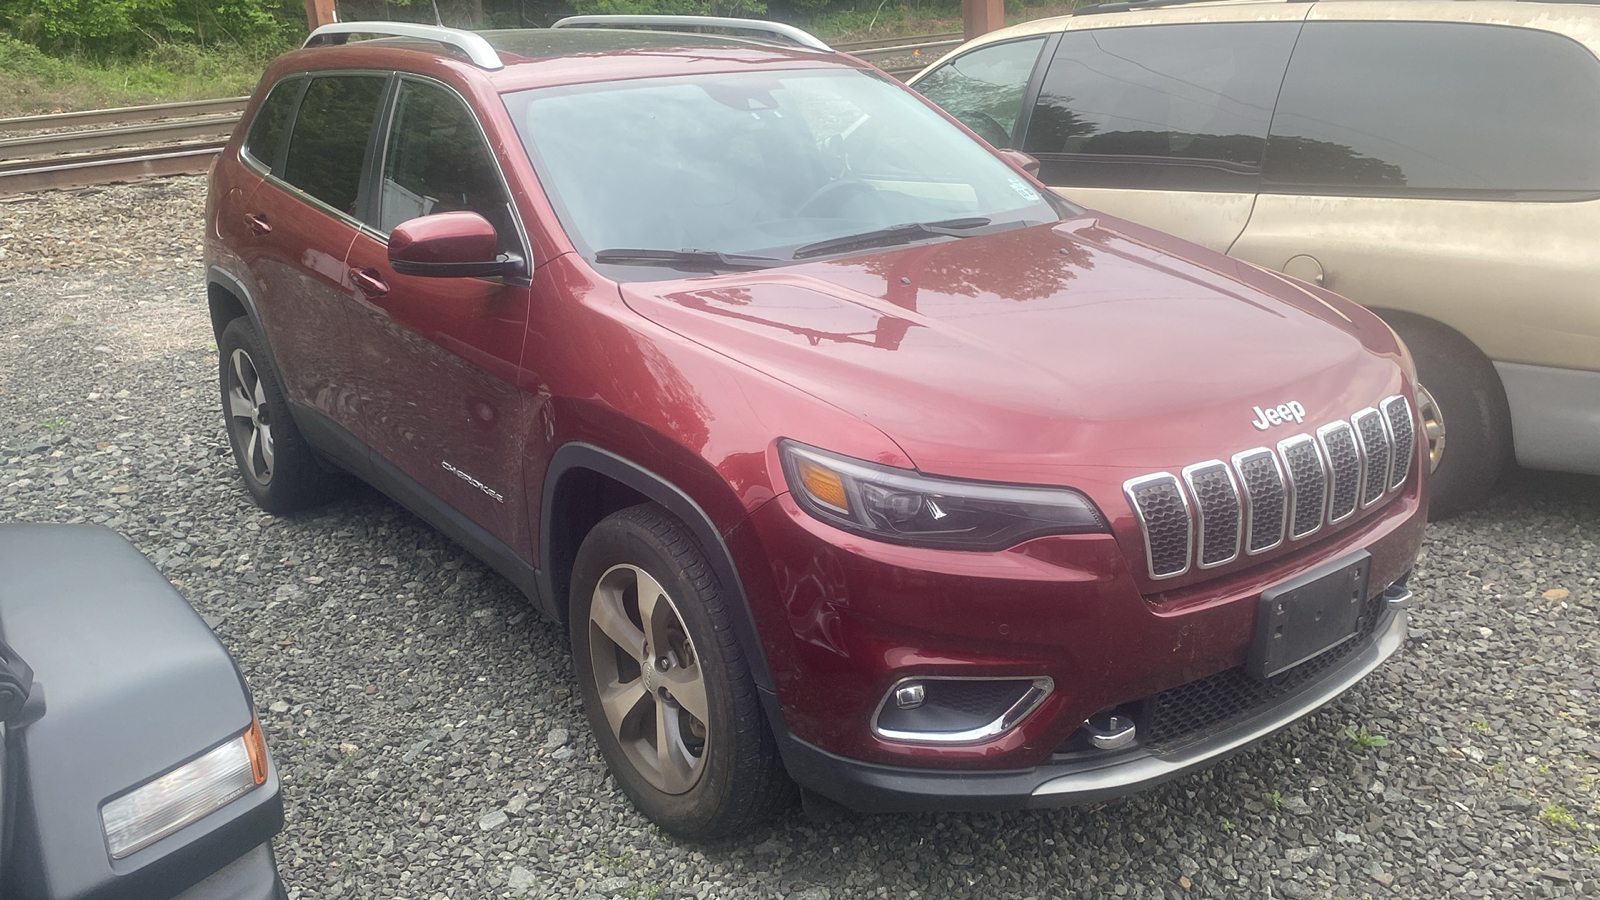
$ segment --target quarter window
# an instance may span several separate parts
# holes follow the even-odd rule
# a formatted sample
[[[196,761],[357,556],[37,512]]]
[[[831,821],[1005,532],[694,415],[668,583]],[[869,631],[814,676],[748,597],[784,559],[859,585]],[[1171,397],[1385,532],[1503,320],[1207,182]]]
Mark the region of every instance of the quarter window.
[[[454,94],[434,84],[402,81],[385,159],[380,201],[379,228],[386,233],[405,220],[440,212],[466,210],[482,214],[498,231],[502,251],[513,250],[520,244],[500,177],[471,113]]]
[[[286,181],[341,212],[356,216],[363,163],[380,100],[386,87],[386,78],[381,76],[327,76],[314,78],[307,88],[295,121],[282,176]]]
[[[292,78],[278,82],[261,105],[247,135],[244,146],[247,153],[258,162],[270,170],[276,163],[283,139],[287,131],[295,101],[304,82],[302,78]]]
[[[941,64],[916,84],[918,91],[996,147],[1011,147],[1014,130],[1026,87],[1044,42],[1044,37],[989,45]]]
[[[1050,184],[1179,190],[1255,190],[1276,95],[1299,25],[1291,21],[1127,27],[1064,32],[1029,122],[1023,149],[1041,159],[1043,178]]]
[[[1600,61],[1578,43],[1550,32],[1499,26],[1445,23],[1308,22],[1296,47],[1273,124],[1263,179],[1264,189],[1277,192],[1342,193],[1401,196],[1475,196],[1529,192],[1600,192]]]

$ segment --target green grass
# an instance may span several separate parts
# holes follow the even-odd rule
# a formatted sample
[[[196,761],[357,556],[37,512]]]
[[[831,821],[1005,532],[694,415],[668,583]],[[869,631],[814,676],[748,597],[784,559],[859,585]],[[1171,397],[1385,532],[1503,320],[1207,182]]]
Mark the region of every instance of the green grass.
[[[131,60],[99,62],[75,58],[59,59],[48,56],[32,46],[0,34],[0,118],[68,111],[248,95],[269,61],[286,48],[273,46],[201,48],[193,45],[163,44]]]
[[[1539,818],[1551,827],[1575,832],[1580,830],[1580,826],[1577,820],[1569,811],[1559,804],[1553,804],[1548,806],[1539,814]]]
[[[1344,731],[1345,736],[1359,747],[1363,749],[1371,749],[1388,746],[1390,742],[1387,738],[1379,734],[1369,732],[1367,726],[1363,725],[1358,729],[1353,727],[1347,727]]]
[[[959,4],[943,7],[904,6],[886,3],[880,8],[864,1],[859,9],[830,11],[807,20],[801,19],[794,23],[829,42],[844,42],[958,32],[963,31]],[[1090,0],[1044,0],[1038,3],[1019,4],[1014,1],[1007,3],[1006,24],[1069,14],[1077,5],[1083,5]]]

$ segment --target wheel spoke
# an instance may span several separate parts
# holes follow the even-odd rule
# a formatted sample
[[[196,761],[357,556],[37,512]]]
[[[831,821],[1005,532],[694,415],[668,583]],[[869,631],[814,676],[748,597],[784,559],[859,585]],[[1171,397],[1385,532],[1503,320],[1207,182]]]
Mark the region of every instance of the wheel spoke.
[[[686,711],[704,724],[709,722],[709,703],[702,671],[697,660],[687,667],[675,665],[662,675],[674,700]]]
[[[643,659],[645,634],[631,622],[621,604],[621,590],[609,588],[603,582],[595,591],[590,614],[591,622],[601,630],[609,639],[635,659]]]
[[[274,470],[275,460],[275,448],[270,426],[257,424],[255,431],[259,439],[262,460],[266,475],[270,476]]]
[[[234,417],[249,420],[253,418],[256,407],[246,393],[246,389],[241,385],[236,384],[229,392],[229,412]]]
[[[260,435],[259,429],[252,428],[244,456],[249,462],[251,473],[259,478],[263,474],[259,465]]]
[[[654,578],[642,570],[636,569],[638,603],[641,620],[648,635],[650,645],[656,654],[664,653],[668,647],[666,629],[675,618],[670,603],[658,605],[658,601],[665,595],[665,591]]]
[[[621,741],[628,741],[631,737],[625,733],[634,722],[648,699],[648,694],[641,679],[636,679],[629,682],[600,686],[600,703],[613,733]]]
[[[678,794],[688,790],[692,783],[690,779],[695,761],[687,755],[677,731],[676,716],[658,698],[656,720],[656,757],[662,782],[661,789],[668,793]]]

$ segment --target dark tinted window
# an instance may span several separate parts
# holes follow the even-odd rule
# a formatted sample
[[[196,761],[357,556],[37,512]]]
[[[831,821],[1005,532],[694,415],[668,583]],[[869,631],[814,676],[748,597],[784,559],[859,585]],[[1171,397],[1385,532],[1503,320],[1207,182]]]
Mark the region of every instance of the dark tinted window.
[[[304,79],[290,78],[276,84],[259,108],[245,141],[245,148],[249,155],[269,168],[275,163],[300,89]]]
[[[287,181],[342,212],[355,215],[364,156],[386,80],[383,76],[327,76],[314,78],[307,88],[295,122],[282,176]]]
[[[1274,120],[1263,180],[1270,190],[1316,189],[1399,195],[1529,191],[1600,191],[1600,62],[1578,43],[1551,33],[1507,27],[1433,23],[1326,23],[1308,23],[1297,45]]]
[[[1052,184],[1203,190],[1254,190],[1275,99],[1299,23],[1263,23],[1171,25],[1072,31],[1064,33],[1028,125],[1024,149],[1044,161],[1043,179]]]
[[[940,65],[917,84],[917,90],[996,147],[1010,147],[1021,101],[1044,40],[1044,37],[986,46]]]
[[[405,220],[438,212],[468,210],[480,213],[493,224],[499,233],[502,251],[519,245],[500,178],[471,113],[455,95],[437,85],[404,81],[399,92],[385,160],[380,202],[380,229],[386,233]]]

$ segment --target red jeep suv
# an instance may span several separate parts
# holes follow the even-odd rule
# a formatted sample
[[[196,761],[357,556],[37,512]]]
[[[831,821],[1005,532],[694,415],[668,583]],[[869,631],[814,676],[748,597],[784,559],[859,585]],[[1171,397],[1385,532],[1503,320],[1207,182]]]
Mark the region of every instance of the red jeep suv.
[[[319,501],[337,469],[367,480],[482,557],[569,629],[581,693],[603,757],[636,806],[670,832],[699,839],[728,835],[775,812],[800,788],[858,810],[988,809],[1084,803],[1145,787],[1214,761],[1325,704],[1394,653],[1406,635],[1406,587],[1425,520],[1412,362],[1381,320],[1332,293],[1058,199],[1034,178],[1028,157],[996,150],[883,73],[785,25],[627,16],[568,20],[551,29],[479,33],[387,23],[328,25],[270,67],[212,174],[205,247],[225,418],[244,484],[261,507],[281,513]]]

